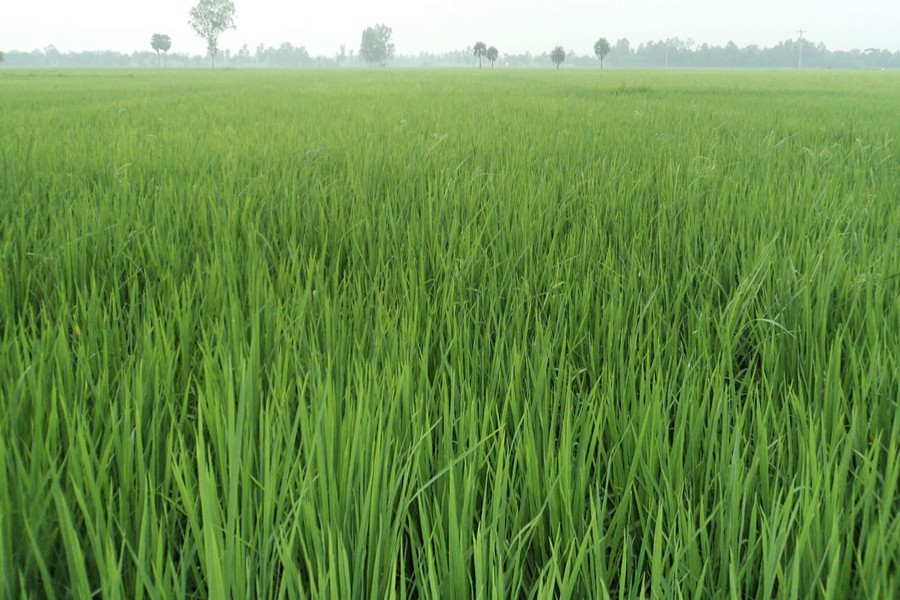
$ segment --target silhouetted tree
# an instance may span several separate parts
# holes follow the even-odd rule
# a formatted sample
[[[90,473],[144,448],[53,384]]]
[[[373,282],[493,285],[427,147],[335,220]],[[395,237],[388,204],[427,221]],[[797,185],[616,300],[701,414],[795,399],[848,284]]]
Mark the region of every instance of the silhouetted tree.
[[[490,61],[492,70],[494,66],[494,62],[499,58],[499,52],[496,47],[492,46],[487,49],[486,54],[486,58]]]
[[[159,60],[160,52],[161,51],[166,55],[171,46],[171,39],[169,35],[156,33],[152,35],[151,46],[156,52]],[[163,56],[161,65],[165,67],[165,59]]]
[[[480,41],[475,44],[473,53],[475,57],[477,57],[479,61],[479,69],[482,66],[481,61],[482,61],[482,57],[486,56],[487,50],[487,46],[482,42]]]
[[[218,38],[224,31],[235,28],[234,16],[235,12],[234,3],[230,0],[200,0],[198,4],[190,10],[190,19],[189,24],[200,37],[206,42],[213,69],[215,64],[215,56],[218,51]]]
[[[603,67],[603,61],[605,57],[609,54],[611,48],[609,43],[607,39],[602,37],[596,41],[594,45],[594,51],[595,55],[599,58],[602,70]]]
[[[359,56],[369,64],[378,64],[381,66],[386,66],[388,60],[394,56],[395,47],[391,41],[392,33],[392,29],[382,24],[378,24],[373,27],[369,27],[363,31]]]
[[[566,59],[566,52],[562,46],[556,46],[552,52],[550,57],[553,63],[554,63],[558,69]]]

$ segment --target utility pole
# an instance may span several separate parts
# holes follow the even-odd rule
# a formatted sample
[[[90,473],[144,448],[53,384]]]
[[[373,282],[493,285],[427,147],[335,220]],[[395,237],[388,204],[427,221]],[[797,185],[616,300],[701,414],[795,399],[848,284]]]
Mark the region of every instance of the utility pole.
[[[798,69],[802,69],[802,55],[803,39],[803,35],[808,31],[801,29],[796,31],[799,35],[799,54]]]

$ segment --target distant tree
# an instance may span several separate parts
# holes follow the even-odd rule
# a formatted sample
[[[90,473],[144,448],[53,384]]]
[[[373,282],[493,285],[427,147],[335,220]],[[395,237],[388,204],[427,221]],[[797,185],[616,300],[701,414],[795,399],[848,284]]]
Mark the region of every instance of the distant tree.
[[[483,65],[481,64],[482,58],[486,56],[487,51],[487,47],[483,42],[479,41],[474,45],[473,52],[474,56],[478,58],[479,62],[479,69]]]
[[[43,51],[45,56],[46,61],[44,66],[49,66],[56,67],[60,66],[62,55],[56,47],[52,44],[46,46]]]
[[[566,59],[566,52],[562,46],[556,46],[551,54],[551,59],[558,69]]]
[[[1,50],[0,53],[0,64],[2,64],[4,62],[5,58],[4,54]]]
[[[369,27],[363,31],[359,56],[369,64],[377,64],[381,66],[386,66],[388,60],[394,56],[395,45],[391,42],[392,33],[392,29],[382,24],[378,24],[373,27]]]
[[[499,58],[499,52],[496,47],[492,46],[487,49],[486,55],[486,59],[490,61],[492,69],[493,69],[495,61]]]
[[[630,41],[626,38],[620,38],[616,43],[615,47],[616,51],[626,54],[630,54],[631,52]]]
[[[245,42],[242,46],[234,56],[235,58],[235,64],[244,67],[252,65],[253,63],[249,46]]]
[[[166,55],[171,46],[171,39],[169,35],[156,33],[152,35],[151,46],[157,53],[159,61],[160,51],[161,51]],[[165,64],[165,59],[163,56],[161,64],[164,68]]]
[[[200,37],[206,42],[213,69],[215,65],[215,57],[218,51],[218,37],[227,30],[235,28],[234,16],[235,12],[234,3],[230,0],[200,0],[198,4],[190,10],[190,19],[189,24]]]
[[[609,43],[606,38],[601,37],[595,42],[594,47],[594,51],[595,55],[599,58],[602,70],[603,67],[603,61],[606,56],[610,53],[611,48]]]

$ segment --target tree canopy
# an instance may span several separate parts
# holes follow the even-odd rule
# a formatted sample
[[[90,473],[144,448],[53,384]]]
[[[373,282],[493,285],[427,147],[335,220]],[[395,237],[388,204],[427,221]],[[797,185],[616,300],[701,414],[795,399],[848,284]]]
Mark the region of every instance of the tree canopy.
[[[556,46],[551,54],[551,59],[558,69],[562,63],[566,60],[566,53],[563,46]]]
[[[377,64],[381,66],[386,66],[388,60],[394,56],[395,45],[391,42],[392,33],[392,29],[382,24],[378,24],[373,27],[368,27],[363,31],[359,56],[369,64]]]
[[[487,49],[486,54],[486,58],[490,61],[492,69],[495,61],[499,58],[499,52],[497,48],[492,46]]]
[[[160,51],[167,53],[171,48],[171,39],[169,35],[156,33],[151,37],[151,46],[157,53],[158,58]]]
[[[610,53],[611,48],[610,44],[606,38],[601,37],[595,42],[594,47],[594,51],[595,55],[599,58],[602,70],[603,65],[603,61],[606,56]]]
[[[157,52],[161,51],[166,52],[171,48],[171,37],[165,34],[154,33],[151,39],[151,47]]]
[[[206,43],[213,69],[215,65],[215,56],[218,51],[218,38],[224,31],[235,28],[234,18],[235,14],[235,6],[231,0],[200,0],[198,4],[190,10],[190,19],[189,24],[194,30]]]
[[[482,65],[482,58],[486,56],[487,51],[487,47],[484,42],[479,41],[474,45],[473,52],[474,56],[478,58],[479,62],[479,69]]]

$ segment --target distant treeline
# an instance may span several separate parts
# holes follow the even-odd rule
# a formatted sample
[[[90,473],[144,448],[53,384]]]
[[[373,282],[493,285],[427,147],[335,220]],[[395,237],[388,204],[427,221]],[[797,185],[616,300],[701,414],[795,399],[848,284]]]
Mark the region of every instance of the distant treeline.
[[[694,68],[797,68],[802,44],[802,64],[804,68],[871,69],[900,69],[900,53],[876,48],[832,51],[809,40],[787,40],[767,49],[754,45],[740,47],[730,42],[723,47],[675,39],[646,42],[635,47],[626,39],[619,39],[612,47],[604,62],[606,68],[648,68],[659,67]],[[313,56],[303,47],[285,43],[276,48],[260,45],[253,51],[245,44],[237,53],[225,49],[217,58],[217,64],[233,68],[345,67],[365,65],[352,49],[348,52],[344,47],[333,56]],[[161,63],[158,54],[149,50],[127,54],[110,51],[61,52],[52,46],[30,52],[12,51],[5,53],[5,67],[72,67],[137,67],[158,68]],[[396,56],[389,62],[393,67],[448,67],[477,66],[478,60],[471,47],[451,52]],[[502,54],[497,67],[553,67],[549,49],[544,53]],[[176,53],[166,55],[165,64],[167,68],[208,68],[208,59],[204,56]],[[595,56],[581,55],[569,51],[563,67],[599,68],[599,62]]]

